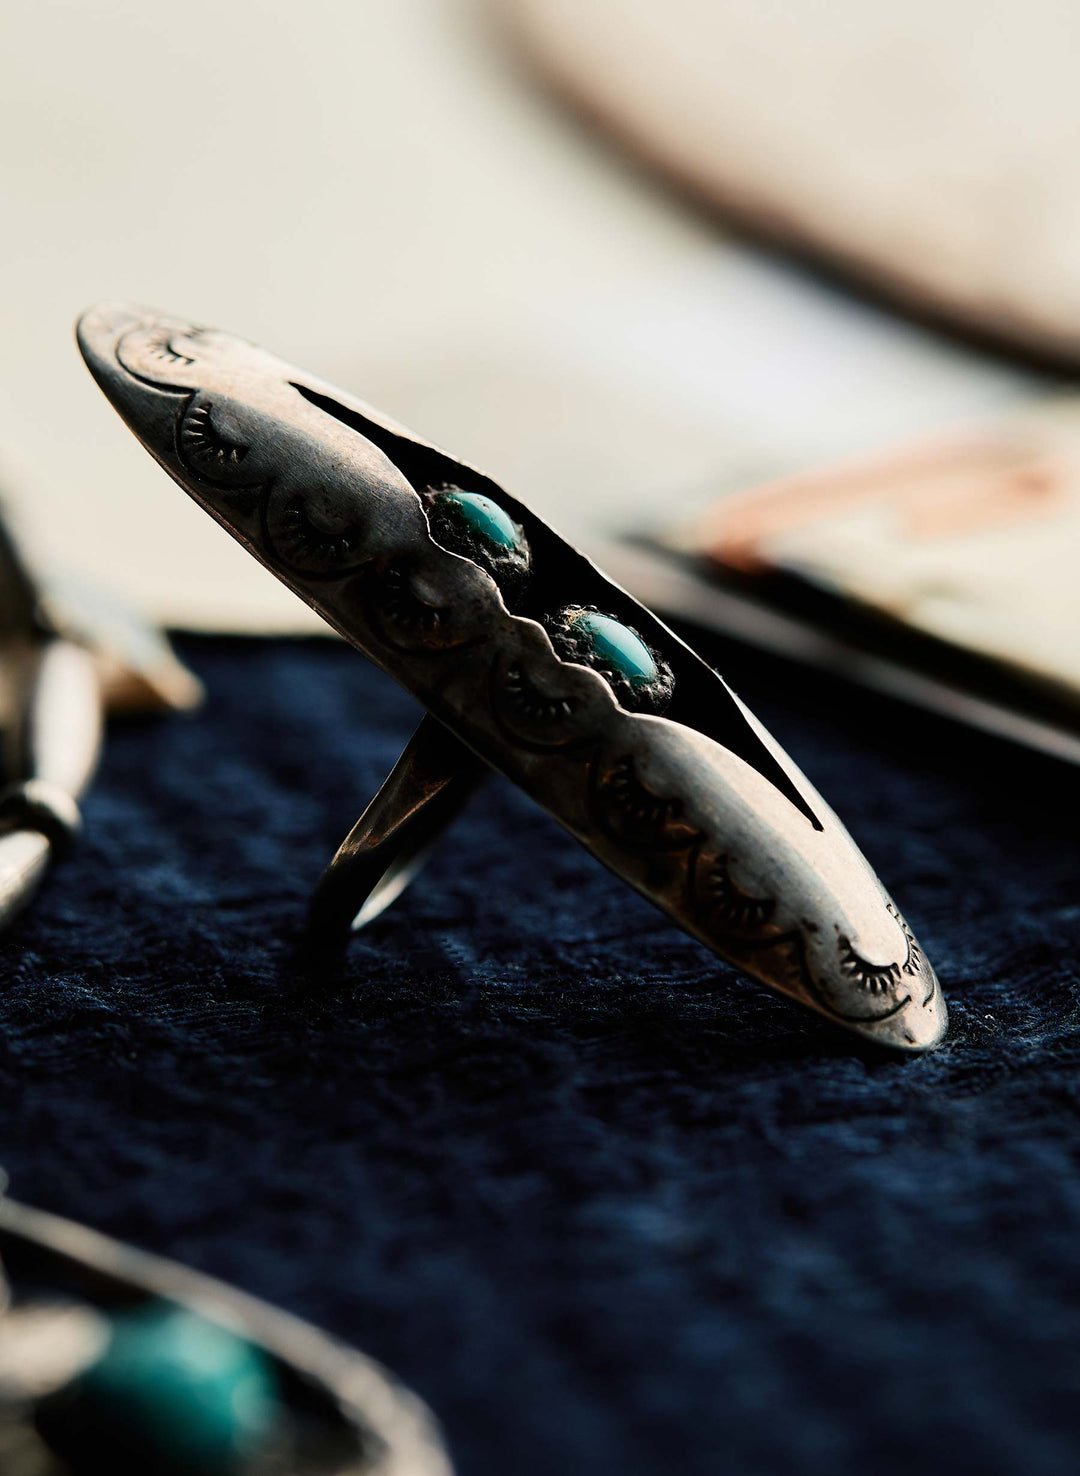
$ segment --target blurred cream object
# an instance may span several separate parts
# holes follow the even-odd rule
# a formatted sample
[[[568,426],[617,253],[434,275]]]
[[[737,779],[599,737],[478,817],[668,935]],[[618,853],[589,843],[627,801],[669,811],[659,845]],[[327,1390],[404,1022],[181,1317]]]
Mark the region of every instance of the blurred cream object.
[[[95,770],[100,746],[104,705],[119,710],[189,709],[201,700],[202,686],[177,660],[164,637],[109,604],[71,598],[48,602],[41,596],[4,527],[0,523],[0,725],[4,738],[3,784],[0,788],[0,929],[12,921],[33,896],[53,855],[63,853],[82,827],[78,801]]]
[[[734,567],[773,567],[841,594],[915,629],[1004,663],[1068,693],[1080,708],[1080,435],[1080,401],[1071,398],[989,428],[841,469],[792,479],[733,498],[717,509],[698,532],[702,544],[718,562]]]
[[[681,185],[730,216],[891,293],[899,302],[1030,352],[1080,364],[1080,149],[1080,101],[1074,81],[1080,46],[1080,8],[1054,0],[909,0],[901,7],[845,0],[799,5],[782,0],[591,0],[510,0],[509,12],[532,59],[586,110]]]
[[[92,659],[80,646],[56,639],[34,642],[8,653],[8,678],[14,675],[17,694],[6,733],[8,740],[7,786],[0,792],[0,928],[6,926],[26,906],[45,873],[51,856],[64,852],[82,826],[77,801],[96,767],[101,735],[101,696]]]
[[[86,648],[93,657],[104,704],[110,714],[193,710],[201,704],[205,695],[201,682],[180,662],[163,632],[143,619],[95,582],[70,573],[50,580],[41,591],[40,608],[48,625],[64,637]]]
[[[1032,393],[1032,377],[950,346],[734,244],[597,149],[517,74],[494,21],[506,11],[481,0],[313,0],[302,8],[281,0],[190,1],[182,23],[164,0],[115,0],[106,7],[42,0],[0,8],[0,120],[13,146],[0,155],[0,191],[8,224],[0,248],[8,294],[0,359],[0,468],[18,488],[17,525],[39,568],[75,567],[160,624],[262,632],[320,628],[320,623],[171,490],[118,424],[107,423],[71,344],[70,319],[84,302],[121,290],[148,301],[171,301],[200,321],[225,321],[412,422],[513,486],[574,541],[594,551],[619,532],[704,507],[718,492],[864,451],[1014,402]],[[596,0],[574,12],[582,27],[605,13]],[[162,168],[162,131],[179,130]]]

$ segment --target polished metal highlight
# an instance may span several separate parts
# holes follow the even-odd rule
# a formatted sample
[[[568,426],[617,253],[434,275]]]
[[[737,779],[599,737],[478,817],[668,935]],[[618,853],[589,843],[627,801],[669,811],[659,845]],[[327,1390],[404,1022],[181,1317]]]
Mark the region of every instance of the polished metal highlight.
[[[909,927],[832,811],[722,679],[671,631],[502,488],[356,399],[242,340],[140,307],[105,304],[85,314],[78,339],[91,372],[126,423],[178,484],[342,635],[419,697],[431,712],[383,791],[342,848],[315,901],[315,921],[339,929],[361,907],[368,918],[400,892],[417,861],[487,764],[508,775],[607,865],[709,947],[771,987],[873,1041],[905,1051],[927,1050],[943,1039],[948,1016],[937,979]],[[504,590],[476,560],[437,541],[424,500],[445,487],[492,501],[528,542],[528,583]],[[560,658],[544,623],[566,609],[596,612],[609,663],[642,655],[623,688],[597,663]],[[661,710],[634,709],[634,681],[647,681],[649,660],[670,686]]]

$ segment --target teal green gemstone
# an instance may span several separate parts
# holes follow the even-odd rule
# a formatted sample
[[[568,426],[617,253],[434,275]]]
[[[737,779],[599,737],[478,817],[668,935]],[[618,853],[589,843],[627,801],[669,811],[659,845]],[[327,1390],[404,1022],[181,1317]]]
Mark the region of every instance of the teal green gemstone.
[[[587,632],[593,654],[599,664],[615,672],[626,680],[635,690],[650,686],[658,677],[658,668],[647,647],[630,629],[611,617],[588,611],[582,611],[573,617],[573,629]]]
[[[237,1476],[272,1433],[277,1413],[275,1374],[267,1356],[243,1338],[172,1303],[155,1302],[116,1317],[109,1342],[99,1359],[49,1402],[37,1419],[43,1436],[75,1472],[102,1469],[103,1460],[114,1459],[118,1469],[152,1473],[157,1476]]]
[[[492,499],[482,494],[466,492],[455,489],[438,492],[436,496],[440,506],[451,508],[468,531],[498,549],[514,550],[518,547],[519,533],[516,525],[506,512]]]

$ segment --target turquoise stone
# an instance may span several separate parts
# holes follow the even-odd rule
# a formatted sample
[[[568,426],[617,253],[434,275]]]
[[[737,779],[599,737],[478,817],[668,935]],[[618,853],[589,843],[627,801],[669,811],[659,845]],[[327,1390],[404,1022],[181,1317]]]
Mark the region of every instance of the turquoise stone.
[[[240,1476],[248,1460],[272,1434],[277,1412],[274,1370],[266,1354],[236,1334],[174,1304],[156,1301],[115,1317],[109,1343],[96,1362],[38,1409],[37,1423],[43,1437],[75,1472],[115,1468],[171,1476]]]
[[[572,626],[575,632],[587,631],[592,652],[598,664],[616,673],[627,681],[633,689],[638,690],[649,686],[657,680],[658,668],[647,647],[630,629],[611,617],[588,611],[582,611],[573,617]]]
[[[466,530],[495,548],[513,551],[519,545],[519,531],[512,519],[494,500],[482,494],[467,492],[456,489],[449,489],[435,493],[435,500],[441,508],[451,509]]]

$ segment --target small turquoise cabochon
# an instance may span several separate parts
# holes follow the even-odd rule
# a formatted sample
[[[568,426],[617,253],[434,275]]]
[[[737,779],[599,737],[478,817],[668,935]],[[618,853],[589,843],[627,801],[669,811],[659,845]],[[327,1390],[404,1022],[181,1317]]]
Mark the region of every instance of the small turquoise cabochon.
[[[620,705],[632,711],[660,714],[667,708],[674,691],[674,675],[670,665],[650,648],[634,629],[615,616],[598,610],[593,606],[569,605],[542,620],[556,654],[564,661],[588,666],[607,679]]]
[[[494,498],[485,494],[448,486],[426,489],[423,499],[432,535],[436,542],[448,550],[477,564],[495,580],[505,599],[516,600],[529,579],[531,553],[524,531]]]
[[[455,517],[469,532],[495,548],[514,551],[519,545],[520,530],[507,513],[493,499],[482,494],[447,488],[434,493],[432,499],[433,504]]]
[[[658,679],[657,664],[644,642],[630,629],[612,617],[592,611],[583,610],[573,615],[569,623],[574,631],[585,636],[597,663],[614,671],[636,689],[647,688]]]

